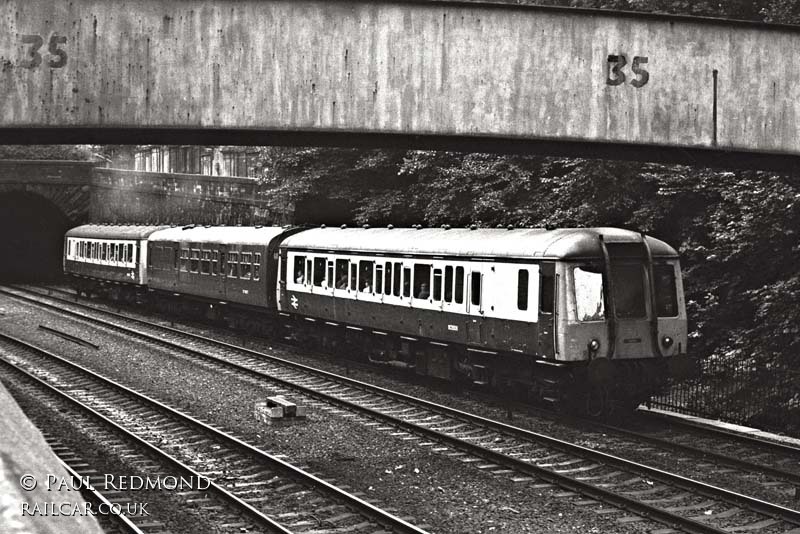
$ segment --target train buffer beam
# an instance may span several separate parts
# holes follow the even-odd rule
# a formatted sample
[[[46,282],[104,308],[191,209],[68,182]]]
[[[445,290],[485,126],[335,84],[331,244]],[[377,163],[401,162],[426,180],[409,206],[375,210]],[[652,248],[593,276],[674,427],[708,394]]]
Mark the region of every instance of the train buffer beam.
[[[283,396],[268,397],[266,401],[260,401],[255,404],[255,415],[257,420],[264,423],[272,423],[278,421],[305,421],[307,414],[307,407],[299,405],[295,402]]]

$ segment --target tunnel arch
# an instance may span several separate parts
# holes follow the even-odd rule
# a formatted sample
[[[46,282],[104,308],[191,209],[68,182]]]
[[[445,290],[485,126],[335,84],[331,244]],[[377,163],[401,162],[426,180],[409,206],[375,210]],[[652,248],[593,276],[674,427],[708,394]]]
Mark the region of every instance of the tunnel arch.
[[[40,281],[57,279],[61,272],[63,241],[63,236],[70,227],[75,225],[55,203],[39,194],[26,191],[10,191],[0,193],[0,228],[3,228],[3,237],[0,241],[0,282],[27,281]]]

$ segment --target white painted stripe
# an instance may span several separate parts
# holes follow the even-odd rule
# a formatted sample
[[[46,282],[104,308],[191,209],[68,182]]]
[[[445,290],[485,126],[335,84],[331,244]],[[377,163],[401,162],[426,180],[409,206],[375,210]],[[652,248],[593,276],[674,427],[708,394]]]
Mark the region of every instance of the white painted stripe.
[[[358,331],[363,331],[363,328],[356,327],[352,326],[348,326],[345,328]]]
[[[403,339],[416,342],[418,339],[410,337],[405,336],[401,336],[400,335],[401,339]]]
[[[495,351],[489,351],[475,348],[467,347],[468,352],[469,351],[493,355],[499,354]]]
[[[438,342],[432,341],[428,342],[433,345],[445,347],[448,347],[449,345],[449,344]]]

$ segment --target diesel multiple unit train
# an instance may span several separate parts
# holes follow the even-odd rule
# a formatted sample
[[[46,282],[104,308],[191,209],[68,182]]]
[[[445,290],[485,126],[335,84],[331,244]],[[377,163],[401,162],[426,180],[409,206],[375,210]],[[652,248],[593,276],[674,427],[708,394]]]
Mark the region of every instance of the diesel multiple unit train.
[[[464,380],[555,402],[566,402],[590,413],[604,413],[611,405],[637,405],[672,378],[688,371],[686,314],[677,252],[666,243],[639,233],[613,228],[560,229],[350,228],[151,226],[87,225],[71,229],[64,238],[64,269],[80,292],[148,302],[168,311],[203,315],[254,331],[290,328],[298,339],[336,351],[362,354],[373,362],[412,369],[417,373],[451,381]]]

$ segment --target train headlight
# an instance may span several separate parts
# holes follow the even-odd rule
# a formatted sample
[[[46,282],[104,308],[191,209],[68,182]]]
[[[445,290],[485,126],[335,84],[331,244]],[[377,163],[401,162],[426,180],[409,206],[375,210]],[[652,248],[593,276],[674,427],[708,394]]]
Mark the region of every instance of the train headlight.
[[[600,343],[597,339],[593,339],[589,342],[588,347],[591,352],[597,352],[600,348]]]
[[[663,336],[662,339],[662,344],[665,348],[669,348],[673,345],[674,341],[670,336]]]

